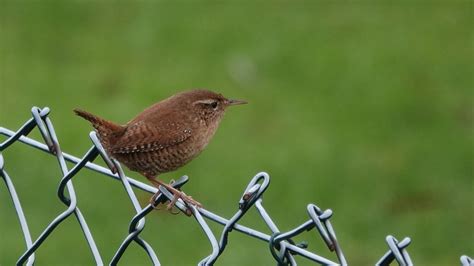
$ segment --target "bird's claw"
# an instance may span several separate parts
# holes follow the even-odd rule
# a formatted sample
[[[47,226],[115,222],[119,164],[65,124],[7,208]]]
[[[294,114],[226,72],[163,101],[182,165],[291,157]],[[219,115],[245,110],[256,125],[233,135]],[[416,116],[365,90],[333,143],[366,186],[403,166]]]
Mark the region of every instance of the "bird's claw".
[[[157,206],[160,206],[160,204],[156,204],[155,202],[157,197],[159,194],[160,193],[156,193],[150,198],[149,203],[154,210],[160,210],[162,209]]]
[[[195,200],[190,196],[186,195],[184,192],[177,190],[173,191],[172,190],[173,195],[173,199],[171,199],[169,203],[166,205],[166,209],[172,214],[174,215],[179,214],[179,211],[173,212],[176,203],[180,198],[184,203],[186,205],[192,205],[199,208],[202,208],[202,204]],[[153,209],[157,210],[161,210],[155,202],[157,197],[160,193],[161,192],[157,192],[156,194],[151,197],[149,202]],[[184,212],[187,216],[191,216],[192,212],[190,208],[188,207],[187,207],[185,212]]]
[[[180,191],[181,192],[174,193],[174,197],[173,198],[167,206],[167,210],[168,210],[171,212],[169,213],[176,214],[172,212],[173,208],[178,200],[179,199],[183,200],[183,202],[187,205],[191,205],[195,206],[199,208],[202,208],[202,204],[195,200],[190,196],[186,195],[185,193]],[[192,214],[191,208],[187,207],[185,213],[187,216],[191,216]]]

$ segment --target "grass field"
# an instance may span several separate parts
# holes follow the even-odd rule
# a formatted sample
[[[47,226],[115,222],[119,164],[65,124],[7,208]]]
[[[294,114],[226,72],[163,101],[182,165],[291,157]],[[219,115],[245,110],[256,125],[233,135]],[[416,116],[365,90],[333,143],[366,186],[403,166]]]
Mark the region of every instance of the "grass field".
[[[31,106],[48,106],[63,150],[81,156],[91,145],[87,135],[92,127],[72,114],[72,108],[80,107],[122,124],[151,104],[184,89],[209,88],[230,97],[246,99],[250,104],[230,109],[214,139],[202,155],[181,170],[162,176],[165,181],[186,174],[191,178],[184,190],[216,213],[228,217],[236,211],[238,199],[251,177],[259,171],[267,171],[273,179],[263,202],[281,230],[288,230],[307,219],[306,204],[311,202],[334,211],[332,222],[350,265],[372,265],[387,249],[384,239],[387,234],[413,238],[408,251],[416,265],[458,265],[461,254],[474,255],[473,112],[473,1],[273,1],[186,2],[108,1],[41,2],[0,0],[0,125],[15,130],[29,117]],[[54,158],[17,143],[4,152],[5,168],[15,182],[34,239],[64,208],[56,196],[60,173]],[[119,182],[84,170],[74,180],[78,200],[104,259],[107,263],[127,233],[129,221],[135,212]],[[163,211],[149,215],[143,236],[155,249],[163,265],[193,265],[210,253],[211,248],[195,221],[182,215],[173,216]],[[76,221],[69,218],[36,253],[37,265],[92,265],[93,261]],[[25,250],[24,240],[6,188],[0,184],[0,265],[12,265]],[[232,232],[229,245],[216,265],[275,265],[266,244]],[[123,265],[145,265],[150,262],[141,249],[133,243],[123,258]],[[330,257],[316,233],[312,232],[301,238],[309,241],[309,249]],[[261,229],[266,229],[254,210],[241,223]],[[136,191],[142,203],[148,203],[149,194]],[[137,173],[126,173],[145,182]],[[311,265],[308,261],[300,259],[300,265]]]

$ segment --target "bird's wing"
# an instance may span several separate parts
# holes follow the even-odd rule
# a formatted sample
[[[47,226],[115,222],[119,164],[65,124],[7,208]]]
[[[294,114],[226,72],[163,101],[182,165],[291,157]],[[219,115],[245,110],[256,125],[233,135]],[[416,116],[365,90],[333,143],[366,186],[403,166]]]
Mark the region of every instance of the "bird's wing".
[[[140,122],[134,123],[128,126],[123,136],[112,145],[110,150],[112,154],[123,154],[141,152],[147,152],[159,150],[176,145],[186,140],[191,137],[192,129],[183,123],[175,122],[166,122],[164,121],[158,124],[154,123],[146,123],[146,121],[142,121]]]

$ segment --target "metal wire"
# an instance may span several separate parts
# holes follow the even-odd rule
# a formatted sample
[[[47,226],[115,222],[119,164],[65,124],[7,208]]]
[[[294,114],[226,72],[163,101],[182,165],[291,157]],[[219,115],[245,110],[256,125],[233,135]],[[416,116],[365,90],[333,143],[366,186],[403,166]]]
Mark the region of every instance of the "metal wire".
[[[131,219],[128,232],[109,264],[116,265],[132,242],[137,243],[146,253],[153,265],[160,265],[159,259],[152,247],[140,235],[145,225],[145,218],[157,205],[173,199],[173,194],[164,187],[158,189],[126,176],[118,162],[108,156],[94,132],[89,133],[93,146],[80,158],[62,152],[52,123],[49,117],[49,108],[32,107],[32,117],[19,129],[15,131],[0,127],[0,134],[8,138],[0,144],[0,175],[4,181],[13,203],[25,241],[26,249],[17,261],[17,265],[33,265],[35,261],[35,253],[59,225],[73,214],[78,222],[95,261],[96,265],[105,265],[84,217],[79,208],[72,180],[77,173],[83,169],[88,169],[120,181],[136,212]],[[196,264],[201,265],[213,265],[224,251],[229,240],[229,235],[233,230],[269,243],[270,253],[276,261],[277,265],[297,265],[296,255],[322,265],[348,265],[330,221],[333,213],[331,209],[323,210],[314,204],[307,204],[308,220],[286,232],[281,232],[263,205],[263,195],[270,183],[270,176],[266,173],[262,172],[255,175],[248,184],[239,201],[239,207],[230,219],[224,218],[208,210],[188,205],[179,198],[175,205],[178,210],[188,215],[192,215],[200,226],[210,242],[211,253]],[[61,202],[65,205],[66,209],[50,222],[38,237],[32,241],[27,222],[17,193],[12,180],[5,169],[3,152],[16,142],[20,142],[55,156],[58,160],[61,177],[57,194]],[[413,265],[406,248],[412,242],[408,237],[399,242],[395,237],[390,235],[385,238],[389,249],[379,260],[375,265],[388,265],[395,261],[400,265]],[[307,242],[295,243],[292,238],[314,229],[318,233],[330,251],[335,252],[335,259],[330,259],[308,250]],[[271,232],[269,234],[238,224],[239,220],[253,207],[254,206]],[[150,204],[142,208],[133,190],[132,186],[151,193],[159,193]],[[225,226],[218,239],[210,229],[205,219]],[[39,129],[44,143],[32,139],[26,136],[35,128]],[[171,185],[180,190],[188,181],[188,176],[183,176]],[[462,266],[473,265],[473,260],[464,254],[460,259]],[[98,156],[104,160],[108,169],[93,163]],[[75,164],[72,169],[67,169],[66,160]]]

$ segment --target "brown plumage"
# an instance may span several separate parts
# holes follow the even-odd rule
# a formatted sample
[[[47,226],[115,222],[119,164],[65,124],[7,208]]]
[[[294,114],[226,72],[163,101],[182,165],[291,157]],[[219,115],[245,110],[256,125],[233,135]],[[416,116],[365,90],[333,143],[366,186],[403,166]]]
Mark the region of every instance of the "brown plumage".
[[[179,93],[157,103],[146,109],[126,124],[121,126],[98,117],[85,111],[74,109],[76,114],[91,122],[98,134],[99,138],[107,153],[133,171],[139,172],[146,177],[156,186],[163,185],[175,194],[175,199],[168,207],[172,206],[178,197],[191,204],[200,205],[199,203],[156,178],[160,174],[175,170],[192,160],[205,148],[213,136],[228,106],[247,103],[245,101],[235,100],[230,100],[219,94],[206,90],[193,90]]]

